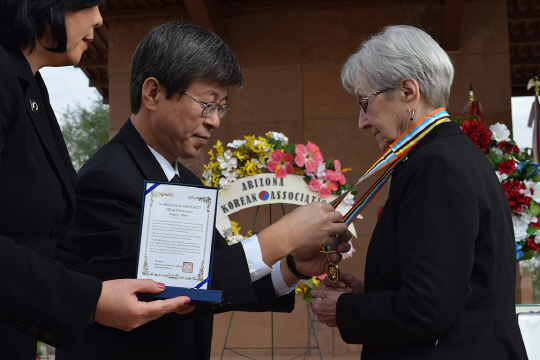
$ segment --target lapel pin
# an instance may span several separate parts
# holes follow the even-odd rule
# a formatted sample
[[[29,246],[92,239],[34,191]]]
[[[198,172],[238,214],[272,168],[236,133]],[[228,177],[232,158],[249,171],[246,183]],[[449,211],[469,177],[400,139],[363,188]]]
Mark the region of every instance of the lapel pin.
[[[31,99],[29,99],[32,112],[35,112],[33,113],[38,114],[39,108],[39,107],[36,101]]]

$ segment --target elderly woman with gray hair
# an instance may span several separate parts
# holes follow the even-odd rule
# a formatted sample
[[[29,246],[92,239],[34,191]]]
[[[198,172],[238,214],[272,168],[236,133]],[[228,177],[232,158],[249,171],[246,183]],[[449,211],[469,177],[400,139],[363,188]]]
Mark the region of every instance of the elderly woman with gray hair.
[[[384,154],[377,165],[393,170],[389,195],[373,233],[367,254],[364,282],[349,274],[343,274],[335,285],[326,280],[327,289],[312,291],[311,306],[321,322],[338,327],[342,338],[348,343],[364,344],[362,359],[431,359],[435,360],[496,359],[521,360],[527,357],[515,314],[515,250],[513,230],[508,202],[495,174],[485,156],[450,119],[446,110],[454,71],[451,61],[443,49],[425,32],[411,26],[391,26],[364,42],[358,51],[349,58],[342,71],[342,82],[357,98],[360,105],[359,129],[371,131]]]

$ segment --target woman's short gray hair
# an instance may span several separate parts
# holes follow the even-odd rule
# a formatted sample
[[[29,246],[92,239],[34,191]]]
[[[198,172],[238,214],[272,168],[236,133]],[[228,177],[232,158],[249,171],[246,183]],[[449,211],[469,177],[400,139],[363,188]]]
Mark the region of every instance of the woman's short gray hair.
[[[454,69],[451,61],[447,54],[431,36],[419,29],[411,26],[400,25],[386,27],[379,33],[362,43],[358,51],[349,57],[342,70],[342,84],[349,92],[354,92],[357,86],[372,86],[377,89],[395,89],[403,79],[415,79],[419,84],[420,92],[424,94],[428,102],[436,107],[447,107],[449,102],[450,90],[454,74]]]

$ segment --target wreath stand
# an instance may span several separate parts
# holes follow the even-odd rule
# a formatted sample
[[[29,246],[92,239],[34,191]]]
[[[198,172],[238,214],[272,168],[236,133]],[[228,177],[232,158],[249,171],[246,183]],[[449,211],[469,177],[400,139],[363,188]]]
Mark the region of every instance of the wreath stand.
[[[289,359],[292,360],[303,356],[309,353],[310,355],[312,350],[317,350],[321,360],[323,359],[319,345],[314,325],[314,321],[311,315],[311,311],[308,304],[306,307],[308,318],[308,338],[307,345],[302,347],[274,347],[274,313],[270,312],[271,320],[271,347],[227,347],[227,342],[230,330],[234,315],[234,310],[231,314],[220,359],[222,360],[226,349],[236,354],[251,360],[257,360],[257,359],[241,353],[237,350],[271,350],[271,359],[274,359],[274,350],[295,349],[302,349],[306,351]],[[254,229],[259,209],[259,206],[257,206],[252,227],[252,233],[255,233]],[[272,209],[270,204],[269,210],[270,220],[270,224],[272,224]],[[313,333],[313,337],[315,342],[315,346],[311,346],[311,333]],[[285,215],[285,210],[282,202],[281,204],[282,214]]]

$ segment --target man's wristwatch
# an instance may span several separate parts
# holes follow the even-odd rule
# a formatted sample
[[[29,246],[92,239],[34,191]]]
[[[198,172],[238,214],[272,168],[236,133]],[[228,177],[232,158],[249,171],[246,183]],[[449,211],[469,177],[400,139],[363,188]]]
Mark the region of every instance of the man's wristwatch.
[[[312,276],[302,274],[297,270],[295,262],[292,254],[288,254],[286,258],[287,264],[292,273],[297,277],[297,278],[307,280],[312,278]]]

